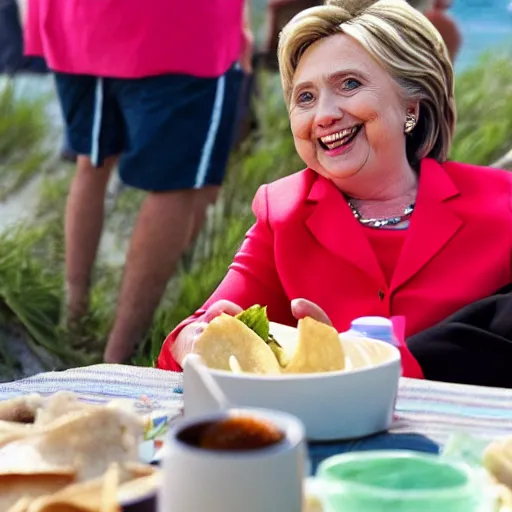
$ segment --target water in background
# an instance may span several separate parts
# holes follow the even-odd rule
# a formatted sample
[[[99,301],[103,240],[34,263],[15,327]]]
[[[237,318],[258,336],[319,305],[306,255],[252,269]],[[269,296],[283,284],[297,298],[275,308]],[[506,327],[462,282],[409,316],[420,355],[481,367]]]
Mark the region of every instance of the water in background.
[[[451,12],[453,16],[457,21],[462,32],[463,40],[462,48],[456,62],[456,70],[460,71],[471,65],[481,54],[500,46],[507,46],[512,47],[512,0],[454,0]]]

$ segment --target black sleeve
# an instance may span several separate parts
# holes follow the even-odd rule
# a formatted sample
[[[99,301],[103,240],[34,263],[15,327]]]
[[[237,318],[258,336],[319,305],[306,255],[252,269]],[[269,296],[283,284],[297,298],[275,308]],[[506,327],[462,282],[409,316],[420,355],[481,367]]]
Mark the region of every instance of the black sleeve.
[[[420,364],[426,379],[449,382],[499,387],[512,388],[512,285],[508,285],[492,296],[465,307],[444,321],[429,329],[410,337],[407,341],[409,348]]]

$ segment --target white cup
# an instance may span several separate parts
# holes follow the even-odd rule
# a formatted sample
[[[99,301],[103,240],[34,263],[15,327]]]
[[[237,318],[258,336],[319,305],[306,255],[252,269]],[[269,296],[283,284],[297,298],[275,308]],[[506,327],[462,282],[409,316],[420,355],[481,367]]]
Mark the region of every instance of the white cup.
[[[164,452],[162,464],[162,482],[158,503],[158,512],[298,512],[302,509],[304,472],[306,456],[303,424],[295,417],[282,412],[262,409],[241,408],[184,421],[178,424],[170,431]],[[283,432],[284,438],[280,443],[265,448],[246,451],[214,451],[202,449],[187,443],[180,438],[187,429],[234,416],[249,416],[269,421]]]

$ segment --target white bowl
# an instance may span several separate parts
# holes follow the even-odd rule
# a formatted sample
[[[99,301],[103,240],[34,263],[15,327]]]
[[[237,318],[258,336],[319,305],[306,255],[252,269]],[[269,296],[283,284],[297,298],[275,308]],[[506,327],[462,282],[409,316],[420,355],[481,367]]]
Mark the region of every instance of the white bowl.
[[[282,410],[297,417],[304,423],[308,440],[340,440],[358,438],[374,434],[388,429],[392,420],[401,371],[400,352],[390,344],[374,340],[340,335],[346,356],[346,369],[342,371],[305,374],[290,374],[279,376],[271,376],[251,374],[236,374],[226,371],[208,369],[230,402],[236,406]],[[192,381],[192,370],[188,376],[185,364],[184,384],[185,416],[189,417],[210,413],[204,393],[196,392]],[[287,352],[293,352],[297,337],[297,329],[271,322],[271,332]]]

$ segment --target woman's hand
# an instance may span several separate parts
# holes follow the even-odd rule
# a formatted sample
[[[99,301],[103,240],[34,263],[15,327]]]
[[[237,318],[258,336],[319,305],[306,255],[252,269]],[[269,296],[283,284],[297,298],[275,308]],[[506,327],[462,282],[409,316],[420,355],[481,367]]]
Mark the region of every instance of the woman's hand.
[[[195,342],[202,333],[211,320],[224,313],[229,315],[234,316],[243,311],[241,307],[234,303],[226,300],[220,300],[211,305],[205,313],[196,321],[183,328],[171,348],[171,353],[176,362],[181,366],[186,355],[193,352]],[[311,317],[318,321],[329,325],[333,325],[326,313],[317,304],[305,299],[294,299],[291,303],[291,310],[294,317],[299,320],[305,317]]]
[[[225,300],[220,300],[211,305],[203,315],[196,321],[184,327],[171,347],[171,353],[176,362],[181,366],[186,355],[193,352],[194,344],[211,320],[223,313],[233,316],[243,311],[241,307],[232,302]]]
[[[292,313],[297,320],[299,320],[305,317],[310,317],[318,321],[326,324],[332,326],[332,323],[327,315],[319,306],[312,302],[308,300],[304,299],[294,299],[291,304]]]

